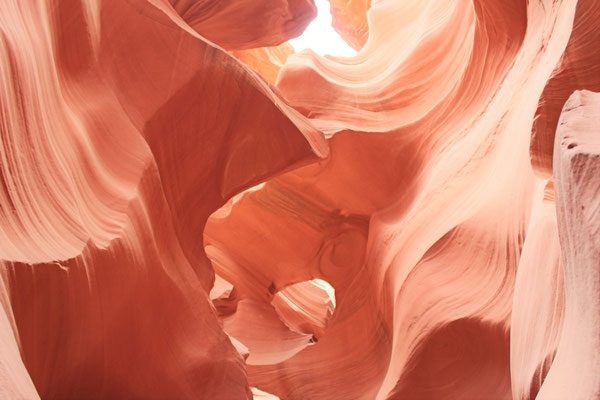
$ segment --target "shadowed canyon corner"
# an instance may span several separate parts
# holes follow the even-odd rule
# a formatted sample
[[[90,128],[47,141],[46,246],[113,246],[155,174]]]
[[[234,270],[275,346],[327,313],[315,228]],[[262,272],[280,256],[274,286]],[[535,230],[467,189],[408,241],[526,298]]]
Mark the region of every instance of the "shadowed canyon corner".
[[[600,400],[600,0],[0,0],[0,399],[413,400]]]

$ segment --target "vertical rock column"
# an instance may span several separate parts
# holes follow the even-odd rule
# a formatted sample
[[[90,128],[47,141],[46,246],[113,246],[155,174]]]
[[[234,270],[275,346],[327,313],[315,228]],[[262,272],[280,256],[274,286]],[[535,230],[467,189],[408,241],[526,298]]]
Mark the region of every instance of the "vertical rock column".
[[[556,203],[559,235],[565,274],[565,317],[562,334],[554,362],[537,399],[594,399],[600,397],[600,314],[600,94],[588,91],[576,91],[570,97],[563,109],[557,130],[554,149],[554,170],[556,189]]]

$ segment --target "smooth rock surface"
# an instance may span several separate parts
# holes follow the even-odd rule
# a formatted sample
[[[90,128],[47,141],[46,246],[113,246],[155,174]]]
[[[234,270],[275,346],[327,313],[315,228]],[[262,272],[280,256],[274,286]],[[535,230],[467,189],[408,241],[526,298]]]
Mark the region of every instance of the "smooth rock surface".
[[[600,314],[600,228],[600,159],[600,93],[585,91],[577,91],[570,96],[563,109],[556,134],[554,154],[554,173],[556,181],[557,213],[558,227],[565,273],[565,310],[563,327],[555,358],[538,397],[542,399],[568,398],[575,399],[590,399],[600,397]]]
[[[322,57],[310,50],[296,53],[287,40],[300,35],[317,12],[312,0],[3,0],[0,9],[0,399],[274,399],[299,400],[502,399],[592,399],[600,397],[600,94],[599,3],[595,0],[330,0],[334,28],[358,53],[353,57]]]

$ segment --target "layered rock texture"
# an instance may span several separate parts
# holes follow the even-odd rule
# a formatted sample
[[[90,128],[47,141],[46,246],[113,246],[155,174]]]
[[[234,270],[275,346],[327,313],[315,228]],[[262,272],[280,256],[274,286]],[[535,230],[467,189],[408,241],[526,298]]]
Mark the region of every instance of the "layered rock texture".
[[[0,397],[8,399],[281,399],[285,400],[516,399],[594,399],[600,397],[600,93],[600,2],[593,0],[330,0],[334,28],[359,53],[351,59],[296,52],[286,41],[301,34],[317,13],[313,0],[1,0],[0,13]]]

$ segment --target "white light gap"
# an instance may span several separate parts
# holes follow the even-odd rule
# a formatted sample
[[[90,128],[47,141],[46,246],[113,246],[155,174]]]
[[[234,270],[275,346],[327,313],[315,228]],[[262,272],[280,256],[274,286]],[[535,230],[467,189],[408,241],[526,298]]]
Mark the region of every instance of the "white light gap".
[[[297,52],[309,48],[319,55],[324,55],[328,54],[334,56],[351,57],[358,53],[344,41],[332,27],[332,17],[330,11],[328,0],[315,0],[318,12],[317,16],[310,24],[300,37],[289,40]]]

